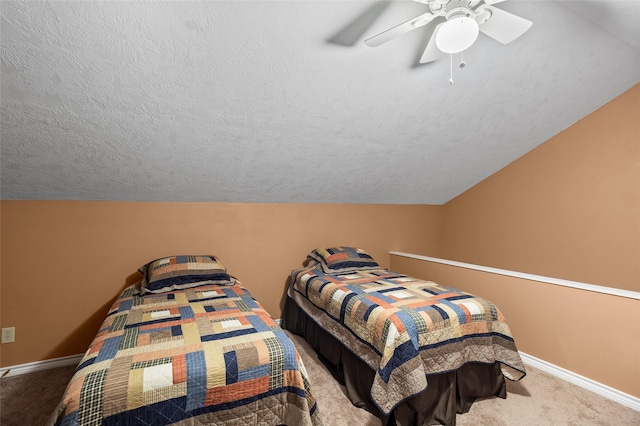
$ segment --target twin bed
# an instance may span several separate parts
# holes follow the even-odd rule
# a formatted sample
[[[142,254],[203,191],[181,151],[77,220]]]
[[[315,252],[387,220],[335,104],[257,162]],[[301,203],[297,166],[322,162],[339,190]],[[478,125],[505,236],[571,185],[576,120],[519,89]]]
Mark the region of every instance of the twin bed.
[[[233,278],[215,256],[176,256],[153,261],[141,267],[142,283],[127,288],[115,302],[76,371],[49,423],[59,425],[197,424],[238,425],[321,425],[320,414],[304,366],[292,341],[237,279]],[[517,381],[526,374],[507,324],[497,308],[489,302],[457,290],[382,269],[364,250],[346,247],[318,248],[310,253],[305,268],[293,271],[288,287],[281,327],[306,338],[335,377],[345,385],[350,399],[356,405],[377,415],[385,425],[454,424],[456,413],[466,412],[477,397],[506,396],[505,377]]]
[[[293,271],[289,284],[281,325],[292,332],[304,336],[333,375],[346,386],[348,396],[354,404],[377,415],[384,424],[411,425],[434,424],[455,425],[456,413],[466,413],[476,399],[495,396],[506,398],[505,378],[518,380],[525,376],[525,370],[508,326],[499,310],[489,301],[457,290],[383,269],[363,250],[347,247],[315,249],[308,255],[306,267]]]
[[[49,423],[59,425],[254,425],[261,424],[314,425],[319,423],[317,408],[302,361],[291,340],[239,281],[230,276],[218,259],[212,256],[177,256],[155,260],[142,267],[143,279],[141,284],[127,288],[115,302],[78,367]]]

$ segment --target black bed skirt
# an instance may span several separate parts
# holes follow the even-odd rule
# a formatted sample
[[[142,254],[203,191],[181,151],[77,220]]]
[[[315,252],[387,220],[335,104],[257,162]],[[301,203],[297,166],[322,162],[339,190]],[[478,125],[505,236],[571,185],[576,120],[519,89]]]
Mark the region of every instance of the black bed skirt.
[[[384,415],[371,400],[370,393],[375,373],[366,363],[356,356],[331,335],[325,331],[299,307],[293,299],[286,297],[285,304],[281,319],[281,327],[305,338],[317,353],[319,358],[337,380],[346,387],[347,393],[353,404],[370,412],[380,418],[384,426],[430,425],[435,424],[454,426],[456,421],[456,414],[466,413],[476,399],[496,396],[506,399],[506,383],[498,364],[467,363],[455,371],[428,376],[428,387],[420,394],[406,400],[400,404],[388,415]]]

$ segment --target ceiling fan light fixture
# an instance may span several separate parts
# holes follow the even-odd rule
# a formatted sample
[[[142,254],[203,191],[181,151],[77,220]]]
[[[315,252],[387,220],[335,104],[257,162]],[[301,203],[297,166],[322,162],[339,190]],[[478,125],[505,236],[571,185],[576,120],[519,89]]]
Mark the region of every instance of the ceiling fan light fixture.
[[[479,32],[479,26],[475,19],[465,16],[460,17],[454,17],[443,24],[438,31],[435,39],[438,49],[446,53],[457,53],[465,50],[471,46],[477,39]]]

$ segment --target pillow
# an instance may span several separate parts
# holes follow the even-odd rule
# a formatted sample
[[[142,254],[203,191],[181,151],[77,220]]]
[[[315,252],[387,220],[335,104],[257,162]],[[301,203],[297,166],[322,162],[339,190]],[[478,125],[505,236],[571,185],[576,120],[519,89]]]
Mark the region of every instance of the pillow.
[[[321,266],[323,271],[330,274],[332,273],[351,272],[359,270],[368,270],[381,269],[369,254],[362,249],[349,247],[335,247],[331,248],[316,248],[307,256],[317,261]]]
[[[204,256],[182,255],[162,258],[153,261],[143,266],[139,270],[143,275],[143,279],[140,285],[140,294],[151,293],[159,293],[205,285],[215,284],[222,285],[233,285],[235,280],[227,274],[226,269],[218,259],[214,256],[202,255]]]

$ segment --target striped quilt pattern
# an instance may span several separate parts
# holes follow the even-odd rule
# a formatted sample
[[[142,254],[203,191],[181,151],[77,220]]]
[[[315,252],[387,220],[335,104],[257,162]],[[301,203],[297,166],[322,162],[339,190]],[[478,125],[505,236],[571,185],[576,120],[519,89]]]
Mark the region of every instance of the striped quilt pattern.
[[[310,425],[319,422],[316,407],[303,364],[291,340],[241,284],[229,286],[211,285],[158,294],[138,295],[133,286],[126,289],[114,304],[93,342],[83,358],[50,422],[61,425],[188,424],[223,424],[227,425],[270,424]]]
[[[334,275],[324,274],[318,265],[313,265],[305,269],[294,271],[288,293],[320,326],[346,345],[376,372],[371,394],[373,402],[386,414],[404,400],[424,391],[428,385],[428,375],[452,371],[469,362],[500,363],[503,374],[511,380],[520,380],[526,373],[506,320],[498,309],[489,301],[458,290],[383,269],[362,271]]]

